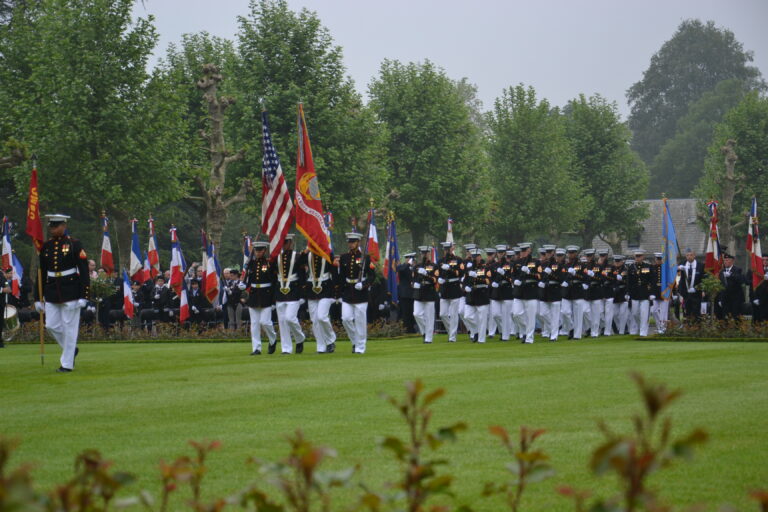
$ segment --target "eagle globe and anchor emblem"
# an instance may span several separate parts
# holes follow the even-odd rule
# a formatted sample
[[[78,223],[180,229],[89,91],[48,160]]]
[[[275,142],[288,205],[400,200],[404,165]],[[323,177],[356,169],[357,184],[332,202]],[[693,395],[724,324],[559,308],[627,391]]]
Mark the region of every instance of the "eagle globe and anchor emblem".
[[[312,172],[307,172],[299,179],[298,188],[301,194],[305,199],[307,201],[316,201],[320,199],[320,192],[316,174]],[[318,295],[322,290],[322,286],[319,286],[319,283],[315,283],[312,289]]]

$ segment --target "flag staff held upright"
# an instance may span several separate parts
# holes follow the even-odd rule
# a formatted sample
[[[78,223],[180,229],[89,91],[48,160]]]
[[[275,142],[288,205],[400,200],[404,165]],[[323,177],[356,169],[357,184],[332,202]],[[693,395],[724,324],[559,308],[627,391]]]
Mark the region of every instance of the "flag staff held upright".
[[[38,157],[34,153],[32,156],[32,171],[31,175],[27,209],[27,218],[26,233],[32,237],[37,256],[39,256],[44,241],[43,237],[42,224],[39,209],[39,197],[36,162]],[[43,307],[43,311],[39,313],[39,334],[41,366],[44,366],[44,336],[45,314]],[[43,292],[41,268],[38,261],[37,275],[38,289],[38,294],[40,302],[45,303]]]

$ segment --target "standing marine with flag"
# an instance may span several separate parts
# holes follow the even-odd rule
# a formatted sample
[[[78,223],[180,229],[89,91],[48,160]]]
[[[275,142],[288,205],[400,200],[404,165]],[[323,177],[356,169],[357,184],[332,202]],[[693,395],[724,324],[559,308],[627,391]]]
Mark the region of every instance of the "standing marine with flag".
[[[298,116],[297,120],[298,138],[297,166],[295,190],[295,214],[297,230],[305,236],[309,252],[306,259],[299,263],[307,266],[306,290],[307,306],[318,353],[334,353],[336,337],[330,318],[330,309],[334,302],[334,282],[332,278],[332,251],[328,224],[324,218],[319,185],[314,165],[308,132],[301,102],[298,106]]]
[[[74,368],[74,361],[78,352],[77,343],[81,308],[87,307],[90,283],[87,255],[80,241],[66,234],[68,216],[60,214],[46,216],[49,222],[49,233],[51,238],[43,244],[40,254],[40,267],[43,283],[43,292],[42,297],[36,292],[36,311],[45,313],[45,326],[62,348],[61,365],[57,372],[71,372]]]

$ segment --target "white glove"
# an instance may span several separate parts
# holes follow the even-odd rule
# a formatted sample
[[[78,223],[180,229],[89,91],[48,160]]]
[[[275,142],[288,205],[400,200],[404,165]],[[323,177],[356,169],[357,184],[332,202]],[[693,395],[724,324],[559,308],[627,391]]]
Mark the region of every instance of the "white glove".
[[[516,286],[520,286],[522,285],[522,281],[516,279],[516,280],[513,281],[513,284]]]
[[[498,282],[492,282],[491,284],[492,288],[498,288],[499,286]]]
[[[445,283],[446,282],[445,279],[441,278],[438,278],[438,284],[442,284],[441,285]]]
[[[464,290],[466,293],[470,293],[472,289],[470,288],[472,287],[466,286],[465,286]]]
[[[768,280],[768,273],[767,271],[764,275],[764,280]]]
[[[354,287],[358,291],[363,289],[363,284],[361,282],[357,282]]]
[[[473,267],[473,263],[470,261],[471,262],[467,262],[465,267],[468,269]]]
[[[274,311],[275,309],[276,311],[276,304],[275,306],[274,304],[270,306],[270,309]]]
[[[37,301],[39,302],[35,302],[35,310],[39,313],[43,313],[45,308],[44,309],[44,304],[45,303]]]
[[[427,270],[424,268],[422,267],[418,269],[417,273],[421,275],[427,275]]]
[[[299,301],[300,306],[301,305],[305,304],[306,300],[305,302],[305,299],[301,298]]]
[[[576,270],[572,267],[568,269],[568,273],[571,275],[575,275],[576,274]]]
[[[649,301],[650,300],[652,301],[656,299],[656,296],[654,295],[650,295],[649,297]]]
[[[582,284],[582,288],[585,290],[588,290],[589,289],[589,285],[587,284]]]
[[[623,276],[621,274],[617,274],[616,278],[618,282],[619,281],[623,281]]]
[[[497,272],[501,275],[505,275],[506,270],[502,267],[498,267],[500,268],[497,268]]]
[[[192,306],[192,312],[196,314],[200,312],[199,311],[197,307],[196,306]]]
[[[624,295],[625,301],[629,301],[630,300],[630,296],[629,295],[625,295],[625,297]]]
[[[724,271],[724,273],[726,277],[730,277],[731,273],[730,271]]]
[[[337,304],[341,304],[342,301],[341,298],[336,298],[334,302]]]
[[[173,311],[171,310],[169,310],[168,313],[169,318],[172,318],[173,316]]]
[[[530,274],[530,268],[529,270],[528,266],[523,266],[522,268],[521,266],[521,271],[527,274]]]
[[[759,306],[760,304],[760,303],[759,299],[755,299],[752,301],[754,305]]]
[[[413,284],[413,288],[415,289],[419,289],[421,288],[421,284],[417,282],[414,282]]]
[[[470,271],[469,270],[468,275],[473,278],[477,276],[477,273],[474,271]]]
[[[676,295],[672,295],[672,298],[671,296],[672,301],[674,301],[678,299],[678,296]]]
[[[380,304],[378,307],[379,312],[380,311],[383,311],[385,309],[385,305],[384,304]]]
[[[85,299],[81,298],[82,299],[78,299],[77,306],[77,307],[82,308],[83,308],[87,307],[88,303],[89,302]]]
[[[678,270],[683,271],[685,270],[685,266],[683,265],[679,265],[678,268]]]
[[[696,293],[696,291],[695,287],[692,287],[688,289],[688,293],[692,294],[695,293]]]
[[[589,270],[588,269],[587,274],[590,277],[594,277],[595,273],[593,272],[595,271]]]
[[[547,267],[544,269],[544,273],[548,275],[552,273],[552,269],[548,267]]]
[[[538,287],[543,289],[544,287],[545,289],[546,285],[544,282],[539,282],[538,285]]]
[[[441,265],[441,269],[445,271],[451,270],[450,269],[450,265],[449,265],[445,263]]]
[[[87,309],[89,311],[92,313],[95,313],[96,311],[96,307],[94,306],[88,306]]]
[[[238,284],[238,288],[241,290],[245,290],[247,286],[246,285],[245,283],[241,282],[239,283]]]
[[[563,288],[567,288],[569,285],[569,283],[564,281],[564,282],[561,283],[561,287]]]

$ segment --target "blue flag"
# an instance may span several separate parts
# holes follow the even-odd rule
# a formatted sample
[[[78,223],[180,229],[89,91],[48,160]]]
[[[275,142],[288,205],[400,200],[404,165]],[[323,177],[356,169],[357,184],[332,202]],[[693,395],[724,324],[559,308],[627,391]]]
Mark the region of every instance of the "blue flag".
[[[663,245],[662,250],[663,256],[661,268],[661,293],[662,299],[667,300],[671,298],[672,290],[674,286],[677,272],[679,249],[675,230],[668,207],[666,198],[663,201],[663,222],[662,227]]]
[[[399,300],[398,293],[398,280],[397,267],[399,263],[399,253],[396,230],[396,225],[393,217],[387,227],[387,247],[386,256],[384,264],[384,273],[387,280],[387,291],[390,296],[390,300],[392,304],[397,304]]]

